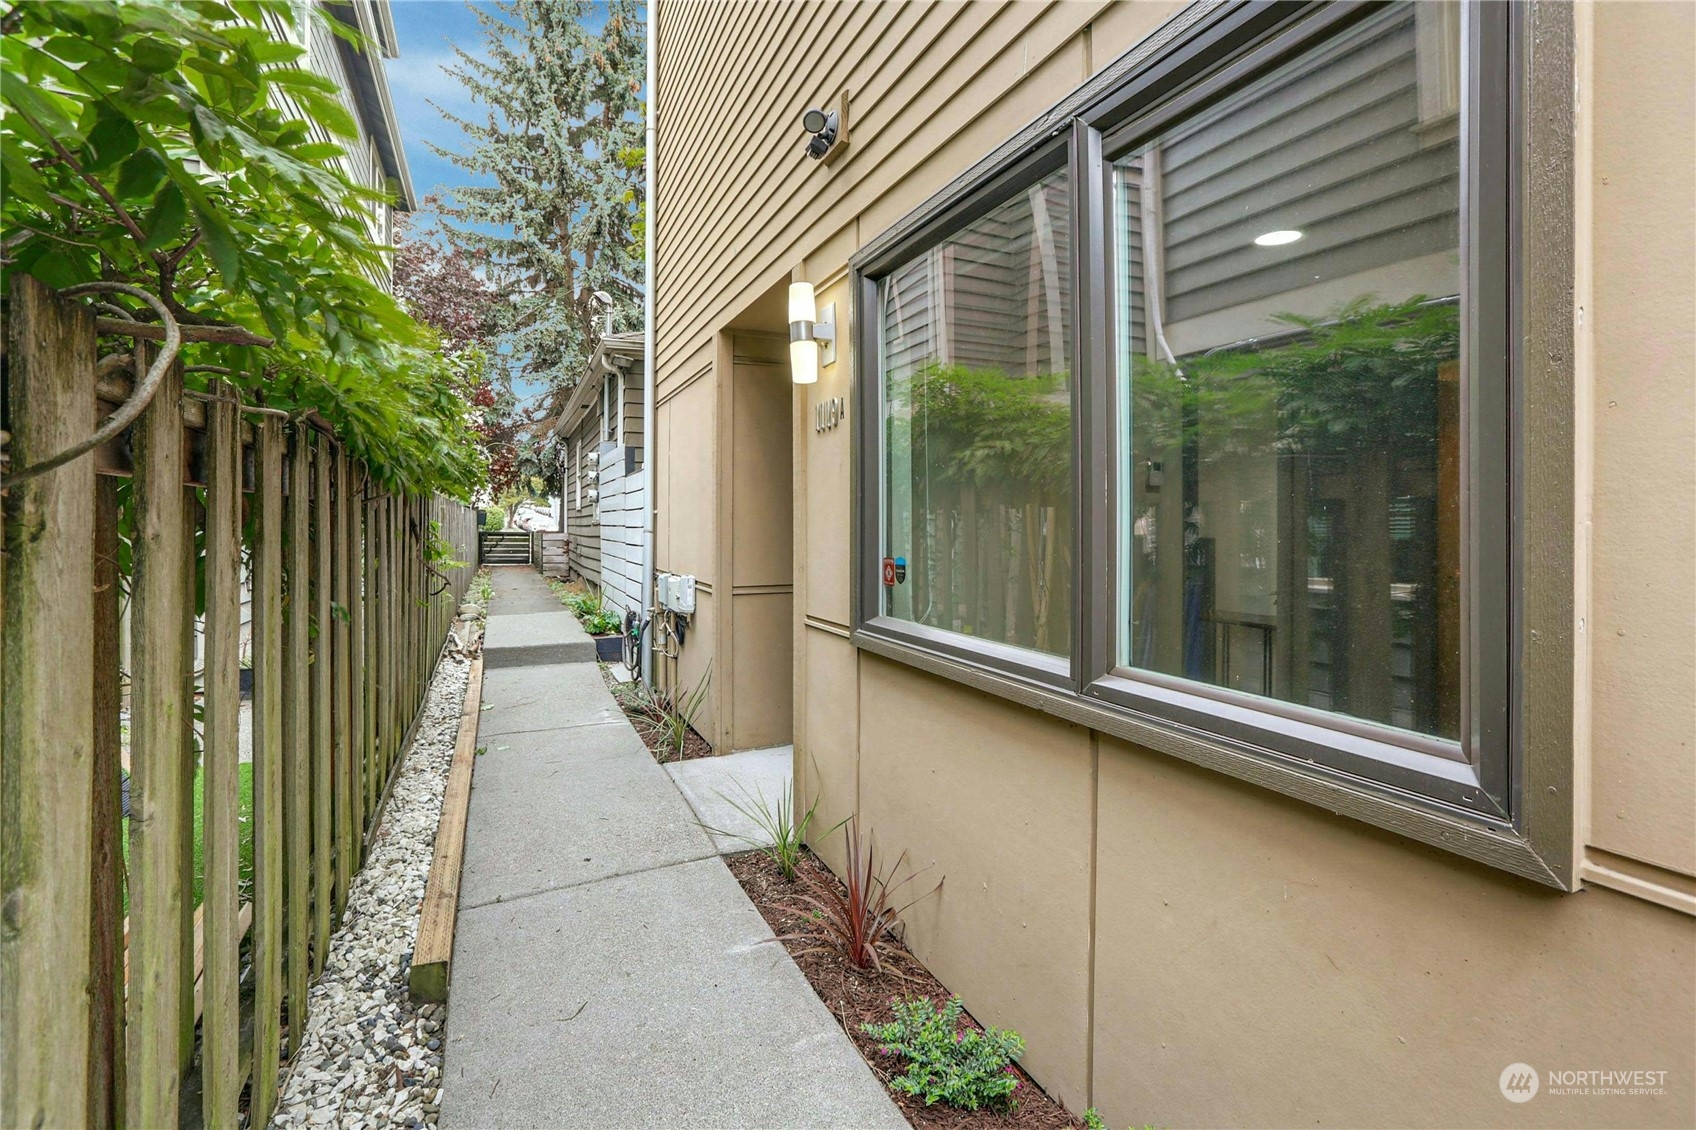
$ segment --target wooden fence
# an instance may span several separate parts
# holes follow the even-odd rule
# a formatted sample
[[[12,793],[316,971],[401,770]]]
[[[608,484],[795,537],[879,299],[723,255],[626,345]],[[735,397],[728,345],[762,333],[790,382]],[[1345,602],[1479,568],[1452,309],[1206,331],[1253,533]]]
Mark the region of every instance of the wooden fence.
[[[234,1127],[246,1084],[252,1125],[264,1124],[275,1104],[279,1064],[300,1045],[310,978],[318,973],[450,624],[475,566],[475,513],[453,501],[383,493],[323,426],[240,404],[227,385],[185,394],[181,367],[173,365],[141,415],[116,442],[5,489],[0,684],[0,858],[5,916],[0,931],[0,1126],[173,1127],[197,1105],[207,1127]],[[27,468],[83,440],[130,390],[130,378],[101,371],[94,310],[18,276],[8,299],[4,402],[10,468]],[[239,632],[244,575],[252,597],[251,814],[241,811]],[[193,906],[197,830],[203,843],[202,906]],[[240,877],[245,822],[251,821],[251,881]],[[130,670],[120,671],[119,622],[127,616]],[[132,368],[140,375],[158,353],[137,341]],[[204,667],[192,670],[196,625],[204,625]],[[127,765],[130,819],[121,819],[121,782]]]

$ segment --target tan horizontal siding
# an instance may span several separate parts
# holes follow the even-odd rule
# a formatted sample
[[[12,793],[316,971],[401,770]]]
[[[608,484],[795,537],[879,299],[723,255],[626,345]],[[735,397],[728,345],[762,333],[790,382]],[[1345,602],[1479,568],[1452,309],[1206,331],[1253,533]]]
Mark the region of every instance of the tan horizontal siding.
[[[674,100],[737,106],[737,116],[766,120],[768,147],[753,156],[766,161],[764,177],[744,177],[716,197],[691,190],[699,178],[675,171],[658,182],[658,364],[664,373],[682,351],[699,347],[706,329],[734,313],[737,302],[781,277],[788,267],[807,255],[820,232],[835,233],[851,223],[862,202],[890,203],[891,189],[905,181],[913,186],[900,194],[904,212],[947,179],[928,180],[950,162],[925,161],[937,150],[965,137],[975,143],[968,165],[1086,76],[1078,34],[1101,5],[872,6],[894,23],[903,17],[924,19],[927,25],[876,38],[860,51],[834,51],[839,62],[823,82],[792,90],[778,102],[747,102],[745,93],[724,88],[710,59],[693,60],[690,72],[659,78]],[[812,164],[800,152],[803,139],[792,118],[805,98],[824,98],[844,85],[854,90],[850,132],[853,148],[835,170]],[[675,135],[678,148],[713,155],[715,168],[732,149],[722,134]],[[1017,82],[1018,77],[1043,67],[1070,46],[1061,84]],[[667,127],[662,117],[659,151],[667,152]],[[668,227],[670,215],[687,215],[690,222]]]

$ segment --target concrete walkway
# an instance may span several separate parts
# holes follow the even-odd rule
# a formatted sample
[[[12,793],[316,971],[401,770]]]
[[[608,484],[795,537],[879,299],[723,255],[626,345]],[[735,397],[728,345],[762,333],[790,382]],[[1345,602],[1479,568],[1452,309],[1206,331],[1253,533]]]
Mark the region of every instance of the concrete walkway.
[[[726,868],[670,774],[655,762],[613,701],[592,658],[592,643],[535,573],[524,567],[496,568],[486,640],[483,696],[450,988],[441,1126],[452,1128],[525,1127],[905,1127],[904,1119]]]

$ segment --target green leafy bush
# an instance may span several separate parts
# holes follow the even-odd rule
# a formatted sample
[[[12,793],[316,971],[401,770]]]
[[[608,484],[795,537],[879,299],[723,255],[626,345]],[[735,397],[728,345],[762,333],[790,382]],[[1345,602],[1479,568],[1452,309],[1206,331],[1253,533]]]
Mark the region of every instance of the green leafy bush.
[[[928,1106],[938,1102],[964,1109],[1008,1110],[1016,1103],[1015,1094],[1021,1083],[1012,1064],[1024,1052],[1024,1040],[1010,1029],[961,1029],[964,1008],[958,997],[952,997],[939,1012],[929,998],[891,1002],[895,1020],[886,1024],[865,1024],[861,1028],[879,1042],[879,1054],[901,1056],[909,1062],[905,1073],[889,1082],[891,1089],[922,1099]]]
[[[622,630],[621,618],[614,610],[603,607],[580,617],[586,631],[593,635],[616,634]]]
[[[317,6],[260,0],[240,4],[43,0],[10,5],[0,19],[0,156],[6,188],[0,196],[0,277],[28,274],[53,289],[114,281],[145,291],[182,325],[188,387],[202,391],[216,369],[252,403],[324,418],[384,487],[467,495],[484,473],[464,409],[470,390],[442,361],[434,334],[418,324],[377,281],[387,272],[384,250],[366,218],[385,194],[359,186],[344,169],[345,142],[363,143],[334,83],[300,66],[312,26],[358,38]],[[137,323],[156,320],[157,308],[128,293],[104,296],[103,305]]]

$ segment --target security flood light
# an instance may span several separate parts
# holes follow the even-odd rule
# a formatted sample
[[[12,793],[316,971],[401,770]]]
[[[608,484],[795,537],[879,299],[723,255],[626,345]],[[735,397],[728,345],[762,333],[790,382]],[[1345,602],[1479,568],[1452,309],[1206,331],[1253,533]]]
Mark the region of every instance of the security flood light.
[[[811,107],[803,115],[802,123],[804,131],[811,135],[806,148],[807,155],[815,160],[823,159],[836,142],[839,131],[839,116],[836,110],[828,111]]]

